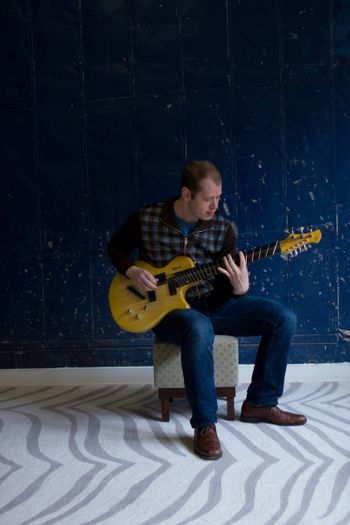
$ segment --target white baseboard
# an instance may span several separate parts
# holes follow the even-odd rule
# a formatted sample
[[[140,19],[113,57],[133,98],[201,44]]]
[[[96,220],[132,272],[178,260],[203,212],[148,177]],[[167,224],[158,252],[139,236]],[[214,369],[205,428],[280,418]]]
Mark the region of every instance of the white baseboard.
[[[27,369],[0,369],[0,387],[31,386],[74,385],[101,384],[153,384],[153,367],[117,367],[73,368]],[[328,363],[324,364],[291,364],[287,366],[286,382],[350,382],[350,363]],[[239,383],[249,383],[254,365],[239,365]]]

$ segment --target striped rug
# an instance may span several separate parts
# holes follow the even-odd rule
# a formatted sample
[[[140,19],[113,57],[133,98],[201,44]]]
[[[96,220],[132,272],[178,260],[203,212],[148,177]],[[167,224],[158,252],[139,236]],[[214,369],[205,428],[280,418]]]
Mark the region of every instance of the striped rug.
[[[239,410],[245,395],[246,385],[241,385],[236,396],[236,421],[225,421],[225,402],[219,399],[218,433],[223,446],[223,457],[217,461],[204,461],[193,454],[193,432],[189,423],[189,411],[186,401],[176,399],[171,407],[170,422],[161,422],[157,393],[151,385],[126,385],[7,388],[0,389],[0,525],[185,525],[189,524],[232,525],[350,525],[350,383],[288,383],[280,407],[305,413],[309,421],[304,427],[282,428],[265,424],[246,424],[239,421]]]

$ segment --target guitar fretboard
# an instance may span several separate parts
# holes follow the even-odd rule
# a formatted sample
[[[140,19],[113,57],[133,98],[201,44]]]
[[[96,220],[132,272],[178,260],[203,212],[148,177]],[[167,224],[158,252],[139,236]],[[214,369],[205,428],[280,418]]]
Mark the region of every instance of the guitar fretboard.
[[[200,265],[193,268],[177,272],[172,279],[177,287],[192,283],[197,281],[214,278],[218,273],[218,266],[222,266],[223,262],[218,261]],[[274,255],[281,252],[280,243],[281,242],[277,241],[276,242],[267,244],[255,249],[243,252],[248,262],[254,262]],[[234,260],[238,265],[239,261],[239,255],[237,252],[234,256]]]
[[[252,262],[269,257],[281,252],[280,241],[275,241],[277,242],[267,244],[260,247],[261,248],[256,248],[242,253],[244,253],[246,257],[248,262]],[[235,261],[240,259],[237,253],[235,256]]]

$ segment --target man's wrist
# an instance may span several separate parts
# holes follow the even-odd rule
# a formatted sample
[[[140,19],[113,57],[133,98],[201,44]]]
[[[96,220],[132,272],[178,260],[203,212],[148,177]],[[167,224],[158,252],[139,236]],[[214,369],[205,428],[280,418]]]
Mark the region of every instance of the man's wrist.
[[[232,294],[234,298],[238,298],[243,297],[248,293],[249,290],[249,286],[248,289],[245,291],[241,293],[237,293],[233,290],[232,289]]]

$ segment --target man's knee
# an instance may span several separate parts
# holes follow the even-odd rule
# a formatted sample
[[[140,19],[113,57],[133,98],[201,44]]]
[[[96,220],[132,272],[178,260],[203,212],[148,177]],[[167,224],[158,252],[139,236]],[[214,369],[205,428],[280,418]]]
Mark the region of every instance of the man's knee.
[[[184,337],[189,337],[194,338],[198,341],[205,340],[206,342],[214,339],[214,332],[212,324],[208,317],[194,310],[189,311],[189,315],[185,318],[182,329],[182,333]]]

